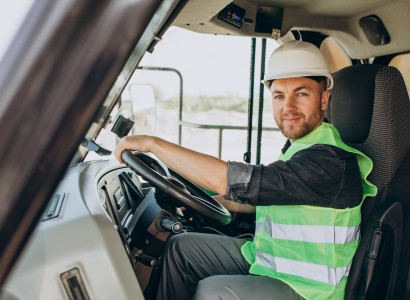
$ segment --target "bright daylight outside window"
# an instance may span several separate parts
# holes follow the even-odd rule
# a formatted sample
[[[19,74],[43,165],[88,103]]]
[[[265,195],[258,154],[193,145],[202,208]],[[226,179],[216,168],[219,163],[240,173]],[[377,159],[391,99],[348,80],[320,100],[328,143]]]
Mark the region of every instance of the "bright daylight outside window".
[[[15,36],[17,31],[34,0],[21,0],[12,2],[6,1],[1,2],[0,17],[2,24],[0,28],[0,62],[5,53],[14,36]]]
[[[250,79],[251,39],[242,37],[207,35],[172,27],[158,44],[152,54],[147,53],[141,62],[139,68],[132,77],[121,98],[121,113],[135,122],[130,134],[153,134],[186,147],[216,156],[220,155],[222,159],[229,160],[243,161],[243,155],[246,151],[249,89]],[[268,163],[276,160],[283,145],[284,140],[279,132],[264,130],[262,136],[262,148],[261,163]],[[256,146],[256,127],[258,115],[259,69],[255,69],[255,96],[252,144],[252,162]],[[269,91],[265,91],[263,127],[271,128],[276,127],[273,121]],[[267,57],[278,44],[274,41],[267,41]],[[260,64],[260,58],[257,57],[256,67]],[[179,120],[183,121],[182,127],[179,126]],[[257,46],[261,44],[259,39]]]

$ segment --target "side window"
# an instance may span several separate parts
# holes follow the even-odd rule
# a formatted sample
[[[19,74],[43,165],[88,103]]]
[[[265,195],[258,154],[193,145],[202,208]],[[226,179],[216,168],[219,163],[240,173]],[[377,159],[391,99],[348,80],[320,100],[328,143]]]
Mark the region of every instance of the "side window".
[[[259,158],[261,164],[268,164],[277,160],[286,141],[286,139],[278,129],[273,117],[272,102],[272,97],[270,91],[266,88],[263,89],[264,94],[263,99],[263,108],[262,127],[267,129],[261,132],[261,147]],[[271,54],[279,45],[273,41],[267,41],[265,56],[265,70],[268,68],[269,58]],[[252,162],[258,163],[258,154],[256,144],[253,151],[254,153]],[[254,114],[254,119],[258,120],[259,107],[255,103]],[[259,142],[256,136],[253,143],[257,144]],[[253,135],[257,134],[256,129]],[[253,126],[256,126],[255,121]]]
[[[11,42],[13,37],[16,37],[16,33],[31,5],[33,4],[34,0],[21,0],[12,3],[8,2],[3,2],[0,11],[0,18],[2,21],[2,25],[0,28],[0,62]]]

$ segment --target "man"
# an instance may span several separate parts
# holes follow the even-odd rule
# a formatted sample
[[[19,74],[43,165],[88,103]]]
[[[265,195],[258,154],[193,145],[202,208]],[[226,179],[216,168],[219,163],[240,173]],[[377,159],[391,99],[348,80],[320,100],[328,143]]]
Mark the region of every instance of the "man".
[[[121,152],[125,149],[152,152],[171,168],[202,187],[215,191],[229,199],[256,206],[256,233],[253,241],[221,236],[191,233],[177,235],[170,239],[164,258],[163,274],[157,299],[267,299],[342,299],[351,262],[359,241],[360,207],[364,197],[376,195],[376,187],[365,179],[372,169],[372,161],[359,151],[344,144],[335,128],[324,121],[324,111],[328,105],[333,81],[325,62],[318,48],[306,42],[293,41],[281,46],[272,53],[264,83],[272,92],[274,118],[281,131],[288,139],[279,160],[267,166],[255,166],[238,162],[228,162],[184,148],[155,137],[143,136],[127,137],[121,140],[115,152],[117,159],[122,163]]]

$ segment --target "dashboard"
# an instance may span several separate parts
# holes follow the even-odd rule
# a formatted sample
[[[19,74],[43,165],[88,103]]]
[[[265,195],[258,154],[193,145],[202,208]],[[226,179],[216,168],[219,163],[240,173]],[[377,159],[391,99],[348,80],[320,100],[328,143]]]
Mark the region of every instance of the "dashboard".
[[[171,216],[158,205],[152,188],[143,186],[139,178],[126,167],[113,161],[84,162],[70,168],[57,188],[29,243],[20,257],[1,293],[0,299],[144,299],[143,290],[148,287],[151,274],[157,269],[159,257],[166,241],[171,236],[171,231],[157,225],[164,220],[171,220]]]

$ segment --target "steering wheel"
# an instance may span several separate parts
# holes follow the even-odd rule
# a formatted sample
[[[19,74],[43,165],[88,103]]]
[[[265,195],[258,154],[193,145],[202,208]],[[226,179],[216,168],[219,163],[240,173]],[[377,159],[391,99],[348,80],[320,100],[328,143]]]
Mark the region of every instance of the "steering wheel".
[[[226,208],[196,185],[174,171],[162,165],[155,159],[141,152],[133,154],[130,150],[124,150],[121,155],[123,160],[128,167],[136,173],[144,178],[153,186],[163,191],[172,197],[182,202],[185,206],[190,208],[202,215],[219,222],[223,224],[229,224],[231,221],[231,214]]]

